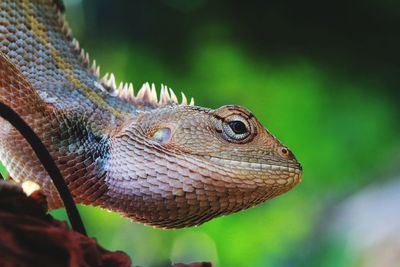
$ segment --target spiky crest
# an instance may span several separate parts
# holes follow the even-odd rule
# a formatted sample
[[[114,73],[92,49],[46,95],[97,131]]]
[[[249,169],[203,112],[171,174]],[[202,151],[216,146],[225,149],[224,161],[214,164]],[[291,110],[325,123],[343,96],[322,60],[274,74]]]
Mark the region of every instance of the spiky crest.
[[[153,82],[150,87],[150,84],[148,82],[144,83],[135,96],[134,87],[132,83],[125,83],[121,81],[117,87],[115,75],[112,73],[106,73],[99,81],[102,86],[104,90],[113,95],[133,104],[147,105],[157,107],[173,104],[186,105],[194,106],[194,100],[192,97],[188,103],[187,98],[183,92],[181,92],[182,97],[180,103],[177,97],[173,90],[162,84],[161,83],[161,87],[159,97],[158,96],[155,84]],[[91,66],[88,70],[99,79],[100,75],[100,67],[97,65],[94,59]],[[88,65],[87,61],[90,59],[88,54],[81,53],[82,55],[83,62]],[[78,45],[75,47],[79,47],[79,43]]]
[[[65,11],[65,6],[62,0],[53,0],[54,4],[61,13],[64,13]]]
[[[76,39],[72,37],[72,32],[61,11],[59,16],[62,20],[63,25],[62,30],[67,36],[71,38],[71,42],[74,49],[80,56],[81,61],[84,66],[87,67],[88,71],[98,79],[96,86],[102,90],[107,92],[111,95],[117,97],[133,104],[149,105],[150,106],[157,107],[174,104],[194,106],[194,99],[191,97],[189,104],[184,93],[181,91],[182,99],[180,103],[177,97],[173,90],[162,84],[159,97],[158,97],[156,88],[154,83],[150,86],[148,82],[143,84],[135,97],[134,89],[132,83],[125,83],[121,82],[117,88],[115,76],[116,75],[107,73],[100,79],[100,66],[97,65],[96,60],[90,61],[89,54],[82,48],[81,48],[79,43]]]

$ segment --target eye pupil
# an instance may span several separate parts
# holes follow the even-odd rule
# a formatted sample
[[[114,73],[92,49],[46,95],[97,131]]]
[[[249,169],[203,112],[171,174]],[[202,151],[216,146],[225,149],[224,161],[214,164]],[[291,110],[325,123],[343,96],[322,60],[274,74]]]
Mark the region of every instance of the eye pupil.
[[[232,121],[228,123],[230,124],[229,125],[232,130],[235,134],[242,134],[247,133],[247,129],[245,124],[243,122],[239,121]]]

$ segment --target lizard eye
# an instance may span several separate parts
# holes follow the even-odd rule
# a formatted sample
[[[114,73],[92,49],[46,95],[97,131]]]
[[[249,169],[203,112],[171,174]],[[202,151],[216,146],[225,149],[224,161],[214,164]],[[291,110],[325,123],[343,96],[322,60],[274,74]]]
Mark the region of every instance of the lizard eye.
[[[213,115],[215,119],[215,123],[214,125],[217,133],[219,133],[222,138],[229,142],[237,144],[243,144],[251,142],[257,134],[257,123],[252,114],[247,110],[238,106],[230,105],[226,106],[223,106],[218,109],[214,111]]]
[[[225,138],[229,140],[227,141],[239,142],[244,141],[251,133],[251,128],[249,122],[244,118],[239,115],[235,115],[228,117],[226,117],[222,124],[223,131]]]

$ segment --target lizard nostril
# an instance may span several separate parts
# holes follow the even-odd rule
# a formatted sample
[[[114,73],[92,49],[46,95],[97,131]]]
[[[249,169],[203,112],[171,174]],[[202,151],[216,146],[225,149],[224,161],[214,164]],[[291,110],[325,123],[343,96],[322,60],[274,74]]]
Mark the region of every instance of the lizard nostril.
[[[291,152],[286,147],[283,147],[279,148],[278,152],[282,157],[291,159],[293,156]]]

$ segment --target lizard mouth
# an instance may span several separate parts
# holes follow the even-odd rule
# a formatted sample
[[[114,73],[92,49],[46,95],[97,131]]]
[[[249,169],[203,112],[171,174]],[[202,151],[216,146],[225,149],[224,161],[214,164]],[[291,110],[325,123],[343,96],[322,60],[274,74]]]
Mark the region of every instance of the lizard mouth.
[[[218,157],[207,157],[207,160],[227,172],[231,172],[240,179],[251,180],[249,183],[255,183],[261,186],[275,184],[285,186],[289,189],[302,181],[303,175],[302,167],[300,163],[296,161],[284,162],[265,162],[261,163],[257,162],[249,162],[236,160],[226,159]]]
[[[275,163],[258,163],[242,161],[226,159],[217,157],[207,157],[208,160],[219,165],[226,166],[235,166],[241,169],[247,170],[258,171],[264,171],[283,172],[287,172],[300,175],[302,172],[302,167],[300,163],[288,163],[280,165]]]

